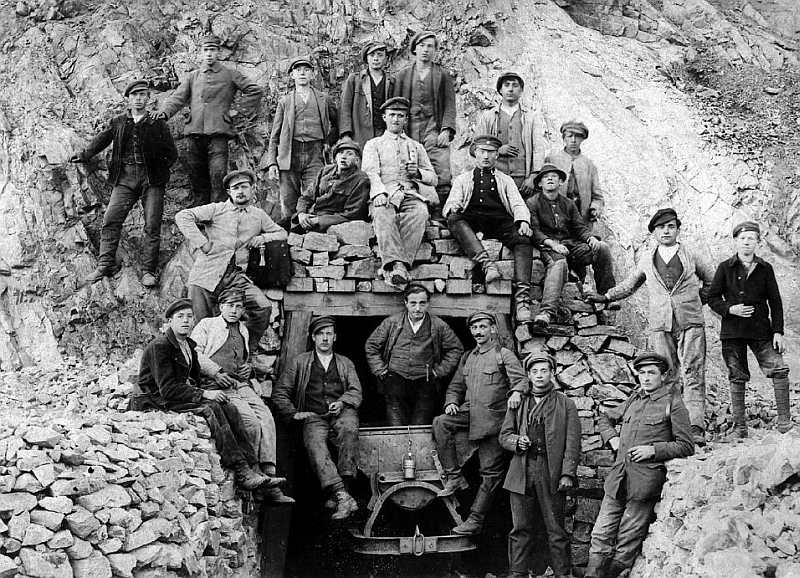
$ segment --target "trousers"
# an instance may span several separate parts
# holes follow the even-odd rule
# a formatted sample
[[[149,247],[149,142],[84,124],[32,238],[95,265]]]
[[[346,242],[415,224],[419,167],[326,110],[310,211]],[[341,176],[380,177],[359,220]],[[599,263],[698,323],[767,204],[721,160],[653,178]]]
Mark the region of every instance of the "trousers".
[[[230,403],[221,404],[215,401],[206,400],[193,412],[204,417],[208,424],[222,463],[229,468],[243,460],[252,465],[258,462],[248,437],[244,423],[235,405]]]
[[[259,395],[249,386],[242,386],[237,389],[225,390],[229,397],[229,402],[239,411],[247,434],[259,463],[276,465],[276,430],[273,415]]]
[[[297,202],[303,190],[311,189],[319,172],[324,167],[324,140],[305,142],[293,141],[291,151],[290,170],[280,170],[280,182],[281,216],[283,220],[289,219],[295,213]]]
[[[606,494],[603,499],[598,516],[593,529],[591,538],[590,555],[595,554],[613,559],[628,568],[632,566],[645,538],[654,514],[656,501],[619,500]]]
[[[359,420],[356,410],[346,406],[338,416],[326,416],[316,415],[308,417],[303,421],[303,438],[304,446],[308,455],[311,468],[320,483],[323,490],[342,485],[342,476],[355,477],[357,473],[359,452],[358,437]],[[335,464],[328,446],[329,441],[337,450],[338,456]]]
[[[222,202],[226,200],[227,196],[222,184],[224,177],[228,171],[229,153],[227,136],[213,135],[189,135],[187,139],[187,172],[194,198],[193,206],[198,206],[214,202]]]
[[[371,206],[370,211],[378,244],[383,269],[389,269],[396,262],[400,262],[410,269],[417,251],[421,245],[429,215],[426,203],[411,195],[406,195],[398,208],[391,204],[380,207]]]
[[[683,399],[689,412],[691,425],[705,430],[704,422],[706,390],[705,385],[705,370],[706,342],[704,326],[692,326],[683,330],[663,331],[656,331],[651,333],[651,343],[653,350],[669,359],[672,369],[665,377],[664,382],[677,391],[682,393]]]

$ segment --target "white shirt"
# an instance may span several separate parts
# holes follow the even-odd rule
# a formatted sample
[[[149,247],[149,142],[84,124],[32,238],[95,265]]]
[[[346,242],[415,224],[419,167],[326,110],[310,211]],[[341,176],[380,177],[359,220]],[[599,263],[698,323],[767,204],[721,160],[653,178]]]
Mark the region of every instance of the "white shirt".
[[[667,246],[659,245],[657,250],[664,263],[668,263],[673,258],[680,248],[680,244],[677,243],[671,246]]]
[[[419,321],[415,323],[409,318],[408,320],[411,327],[413,333],[416,334],[420,328],[425,319],[424,315],[423,318]]]
[[[333,357],[333,353],[326,354],[322,354],[318,352],[315,352],[325,370],[327,371]]]
[[[510,117],[514,117],[513,116],[519,109],[519,104],[518,102],[515,106],[511,107],[509,107],[503,104],[500,105],[500,110],[506,114]]]

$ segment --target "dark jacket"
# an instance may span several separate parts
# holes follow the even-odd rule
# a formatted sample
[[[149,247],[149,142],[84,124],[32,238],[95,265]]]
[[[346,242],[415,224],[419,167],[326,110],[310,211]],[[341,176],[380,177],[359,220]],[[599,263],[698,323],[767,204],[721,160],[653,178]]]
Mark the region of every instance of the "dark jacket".
[[[722,317],[720,339],[737,338],[771,340],[775,333],[784,334],[783,305],[773,268],[770,264],[757,256],[754,257],[755,266],[749,277],[740,262],[737,254],[719,264],[709,290],[708,305]],[[737,304],[754,306],[754,313],[748,318],[729,314],[730,307]]]
[[[454,82],[449,72],[437,64],[433,64],[431,69],[434,97],[434,116],[439,132],[444,129],[449,129],[451,133],[451,141],[456,132],[456,108]],[[415,64],[411,63],[396,73],[394,89],[391,96],[401,96],[411,101],[412,97],[412,87]]]
[[[368,216],[367,206],[369,202],[370,182],[368,175],[359,169],[349,170],[341,179],[337,171],[337,164],[331,164],[324,167],[317,175],[314,185],[311,190],[305,189],[298,200],[293,225],[298,223],[296,217],[299,213],[306,213],[313,214],[319,217],[318,229],[324,231],[330,226],[348,221],[359,220],[366,221]]]
[[[148,115],[141,122],[139,135],[148,181],[151,186],[165,185],[170,180],[170,168],[177,159],[177,151],[170,130],[164,121],[155,119]],[[130,115],[128,111],[113,118],[103,130],[95,136],[86,148],[77,155],[82,161],[87,161],[92,157],[103,150],[113,142],[112,159],[109,169],[109,183],[113,186],[117,184],[121,172],[123,147],[126,131],[133,131],[133,123],[126,122]]]
[[[563,393],[556,391],[554,410],[546,415],[544,420],[547,458],[550,471],[551,492],[557,492],[560,478],[568,475],[575,481],[581,449],[581,427],[577,409],[573,401]],[[527,415],[535,402],[532,395],[525,395],[519,407],[514,410],[508,408],[499,436],[500,445],[513,454],[503,488],[516,493],[525,494],[527,485],[527,453],[518,451],[517,441],[521,436],[528,435]]]
[[[387,371],[392,352],[402,329],[407,314],[403,312],[386,318],[369,337],[365,345],[366,357],[372,373],[378,377]],[[431,324],[431,334],[433,345],[433,354],[434,364],[432,368],[438,378],[443,378],[453,373],[463,353],[463,346],[448,324],[438,317],[429,313]]]
[[[536,246],[542,246],[545,240],[549,239],[560,241],[571,239],[587,242],[592,235],[574,202],[559,193],[555,202],[561,219],[555,219],[551,202],[545,197],[544,193],[538,193],[526,201],[531,214],[531,227],[533,231],[533,240]]]
[[[314,359],[314,350],[296,356],[288,362],[281,374],[272,394],[272,401],[278,415],[288,423],[292,421],[293,416],[297,413],[305,410],[305,394],[311,375],[311,370]],[[362,389],[353,363],[347,357],[334,353],[334,361],[345,388],[344,392],[338,400],[355,409],[360,406],[362,398]]]
[[[349,75],[344,84],[342,90],[341,104],[339,108],[339,132],[341,136],[349,135],[354,141],[358,142],[363,149],[367,141],[381,135],[375,133],[373,123],[373,114],[381,115],[381,111],[375,111],[373,106],[371,85],[368,71],[366,69],[359,72],[354,72]],[[387,100],[393,93],[395,82],[395,76],[384,71],[384,83]]]
[[[695,452],[689,416],[680,394],[663,385],[658,391],[648,395],[641,389],[634,392],[624,404],[599,415],[597,425],[605,443],[618,435],[613,425],[620,421],[622,425],[619,435],[620,442],[615,463],[606,477],[604,488],[606,494],[617,499],[621,484],[625,483],[627,500],[659,500],[666,477],[664,462],[670,459],[690,456]],[[641,445],[652,445],[656,452],[651,461],[633,463],[628,453],[631,448]]]
[[[130,410],[154,409],[182,411],[199,407],[202,402],[203,390],[196,386],[200,381],[200,366],[195,349],[195,342],[187,338],[192,354],[192,364],[190,369],[172,330],[167,328],[167,332],[155,338],[146,346],[141,360],[138,381],[134,388],[130,404]]]

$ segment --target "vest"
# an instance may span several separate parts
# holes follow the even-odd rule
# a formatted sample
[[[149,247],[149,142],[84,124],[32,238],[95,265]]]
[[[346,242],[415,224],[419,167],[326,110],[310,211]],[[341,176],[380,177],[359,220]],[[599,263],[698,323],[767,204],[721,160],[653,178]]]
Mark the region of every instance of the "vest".
[[[305,391],[305,410],[314,412],[318,414],[324,414],[328,412],[328,405],[333,402],[338,400],[344,392],[344,385],[338,372],[337,365],[333,357],[326,371],[315,352],[313,359],[309,381]]]
[[[434,70],[430,69],[425,79],[421,79],[415,67],[412,82],[412,93],[410,115],[411,119],[427,119],[433,116],[434,112],[434,100],[432,79]]]
[[[501,109],[498,116],[497,132],[497,136],[504,144],[508,144],[518,148],[520,152],[517,157],[498,157],[497,164],[497,168],[503,172],[513,177],[525,177],[526,163],[526,155],[522,137],[522,115],[519,107],[511,117]]]
[[[241,366],[246,360],[246,352],[244,339],[239,330],[237,322],[233,324],[228,324],[228,336],[224,344],[211,356],[211,360],[221,367],[223,371],[229,375],[236,376]]]
[[[305,103],[299,93],[295,91],[294,101],[295,111],[293,134],[293,140],[301,142],[323,141],[325,137],[316,97],[312,90],[307,101]]]
[[[508,218],[508,213],[500,198],[497,187],[497,182],[495,177],[491,170],[486,170],[475,168],[473,171],[473,193],[465,213],[479,214],[483,216],[500,217]]]
[[[381,108],[386,99],[386,75],[385,71],[380,83],[376,84],[371,74],[367,72],[368,78],[369,76],[372,101],[372,122],[375,135],[381,135],[386,129],[386,125],[381,112]]]
[[[425,319],[415,335],[412,330],[407,317],[392,350],[389,362],[389,370],[409,380],[414,380],[434,377],[430,373],[430,368],[433,364],[433,343],[430,316],[426,315]]]
[[[671,291],[676,285],[684,270],[683,265],[679,258],[677,253],[670,259],[669,263],[665,263],[658,251],[656,251],[654,263],[657,272],[662,279],[668,291]]]

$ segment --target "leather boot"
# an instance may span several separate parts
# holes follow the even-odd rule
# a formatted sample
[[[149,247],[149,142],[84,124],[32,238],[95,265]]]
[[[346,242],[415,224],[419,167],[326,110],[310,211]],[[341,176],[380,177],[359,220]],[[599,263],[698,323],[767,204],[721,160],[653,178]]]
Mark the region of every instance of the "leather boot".
[[[607,569],[611,559],[604,555],[592,553],[590,552],[587,566],[584,574],[584,578],[605,578]]]
[[[457,534],[466,535],[473,535],[480,534],[485,516],[493,503],[494,497],[494,493],[488,491],[483,488],[480,488],[473,503],[470,513],[467,520],[461,524],[453,528],[452,532]]]
[[[488,255],[487,250],[482,250],[473,257],[474,261],[481,265],[484,275],[486,284],[489,284],[501,278],[501,274],[494,262]]]
[[[748,431],[745,413],[745,391],[746,383],[730,382],[731,398],[731,411],[734,423],[734,428],[730,435],[735,439],[748,438]]]
[[[773,386],[776,400],[777,418],[777,428],[780,433],[786,433],[793,428],[790,413],[790,409],[789,380],[787,376],[782,378],[773,378]]]
[[[271,478],[250,467],[250,465],[243,459],[234,464],[235,481],[239,487],[246,491],[251,491],[271,481]]]
[[[531,296],[532,246],[528,244],[519,244],[514,249],[514,296],[515,314],[517,323],[526,323],[532,321]]]
[[[612,560],[611,562],[605,578],[616,578],[630,567],[616,560]]]
[[[345,519],[350,516],[350,514],[358,510],[358,505],[355,499],[345,490],[338,490],[335,495],[337,502],[337,510],[332,516],[332,520],[340,520]]]

